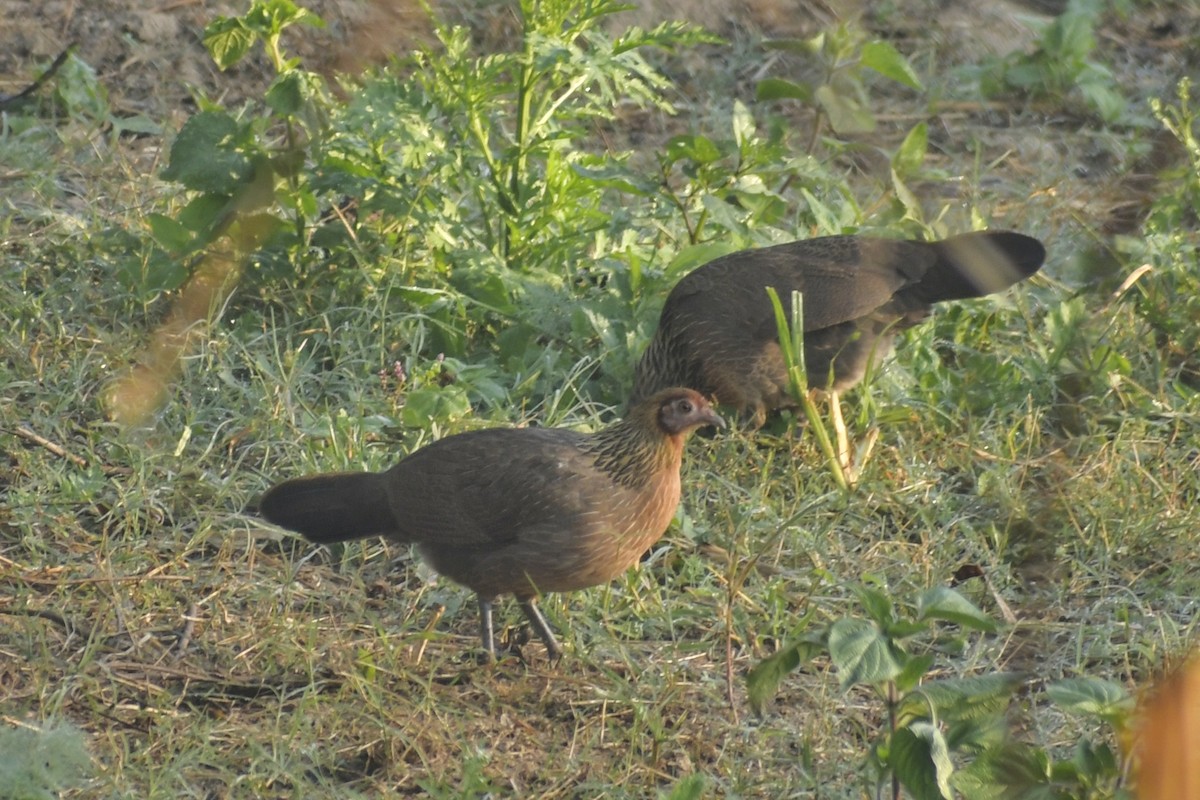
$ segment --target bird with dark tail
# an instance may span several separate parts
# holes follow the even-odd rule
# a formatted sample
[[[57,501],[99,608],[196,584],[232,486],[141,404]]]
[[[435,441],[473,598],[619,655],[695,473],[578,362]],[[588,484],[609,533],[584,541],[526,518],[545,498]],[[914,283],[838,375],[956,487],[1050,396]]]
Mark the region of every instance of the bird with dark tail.
[[[553,661],[561,657],[562,649],[536,604],[540,593],[578,590],[607,582],[633,565],[665,532],[681,499],[680,470],[685,440],[699,426],[726,426],[703,396],[686,388],[669,388],[649,394],[633,405],[624,419],[591,435],[558,428],[486,429],[450,436],[414,452],[386,472],[325,474],[285,481],[271,488],[259,501],[259,511],[269,522],[298,532],[315,543],[328,543],[380,535],[401,543],[413,543],[435,571],[475,592],[478,600],[483,648],[491,659],[496,655],[492,618],[493,602],[502,594],[513,594]]]
[[[788,392],[788,376],[766,287],[774,287],[790,317],[790,292],[802,292],[804,356],[811,386],[835,392],[854,386],[890,352],[895,336],[928,316],[934,303],[982,296],[1001,291],[1039,271],[1046,251],[1037,239],[1014,232],[972,232],[932,243],[856,236],[832,236],[737,252],[716,259],[686,275],[668,295],[654,336],[636,368],[632,404],[667,386],[687,386],[750,417],[753,425],[760,428],[770,411],[795,405]]]

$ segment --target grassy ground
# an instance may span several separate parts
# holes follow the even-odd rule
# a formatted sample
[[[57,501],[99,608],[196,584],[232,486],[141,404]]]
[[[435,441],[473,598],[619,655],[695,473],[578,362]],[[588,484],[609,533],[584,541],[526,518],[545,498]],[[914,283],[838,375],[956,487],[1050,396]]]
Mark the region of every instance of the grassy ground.
[[[163,140],[113,136],[86,117],[45,119],[0,136],[5,215],[0,221],[0,345],[0,717],[10,726],[63,718],[83,728],[97,768],[69,797],[433,796],[647,797],[702,775],[707,796],[863,796],[865,754],[884,721],[884,706],[866,690],[843,692],[824,658],[789,676],[766,715],[750,713],[743,675],[794,633],[806,612],[819,623],[857,612],[851,585],[867,579],[903,602],[974,564],[987,574],[958,588],[992,616],[1016,616],[998,635],[963,635],[935,655],[938,675],[1027,670],[1031,690],[1009,713],[1016,733],[1057,753],[1096,730],[1041,703],[1033,689],[1054,676],[1105,676],[1133,690],[1182,657],[1195,640],[1200,573],[1194,566],[1200,520],[1200,367],[1179,336],[1197,321],[1182,300],[1195,285],[1196,217],[1183,212],[1174,233],[1144,230],[1153,197],[1170,199],[1188,177],[1147,183],[1146,170],[1185,163],[1147,126],[1118,134],[1049,100],[959,101],[957,87],[979,51],[935,27],[905,31],[904,49],[943,104],[926,181],[913,187],[960,230],[975,212],[992,224],[1042,236],[1051,255],[1043,274],[1009,294],[951,308],[911,334],[881,376],[844,401],[857,440],[878,427],[879,441],[851,495],[838,491],[809,435],[787,430],[696,439],[689,448],[679,520],[640,567],[610,585],[544,602],[568,655],[551,667],[535,643],[490,669],[466,656],[477,637],[470,595],[423,572],[407,549],[373,540],[324,551],[267,527],[241,510],[273,480],[305,472],[381,466],[449,429],[401,429],[399,398],[377,375],[414,321],[384,301],[346,307],[292,286],[259,298],[238,298],[188,357],[152,425],[122,430],[102,414],[110,378],[137,358],[164,309],[119,289],[105,236],[139,231],[143,211],[163,202],[164,187],[150,176]],[[1146,66],[1137,39],[1151,29],[1129,26],[1102,43],[1119,85],[1134,96],[1173,96],[1173,79],[1196,66],[1195,45]],[[551,397],[520,411],[493,404],[453,427],[534,422],[594,428],[615,409]],[[711,87],[739,91],[763,57],[745,32],[719,59],[707,59]],[[1114,295],[1131,268],[1096,269],[1094,254],[1116,234],[1153,243],[1143,254],[1155,269]],[[878,93],[881,129],[868,143],[889,150],[926,110],[909,94]],[[838,159],[862,198],[876,197],[870,146]],[[502,608],[509,632],[520,629],[517,609]]]

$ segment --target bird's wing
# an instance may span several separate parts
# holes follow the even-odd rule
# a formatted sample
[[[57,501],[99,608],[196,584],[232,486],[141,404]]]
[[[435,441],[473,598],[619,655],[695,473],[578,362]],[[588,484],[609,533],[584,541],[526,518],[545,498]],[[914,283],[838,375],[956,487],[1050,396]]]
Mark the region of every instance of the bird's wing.
[[[785,308],[790,310],[790,293],[797,290],[803,294],[804,328],[807,333],[865,317],[890,301],[897,291],[919,280],[934,259],[930,250],[921,243],[864,237],[837,236],[801,241],[727,255],[693,271],[679,283],[664,306],[664,318],[670,315],[673,325],[695,325],[701,328],[709,321],[719,320],[725,336],[732,326],[742,331],[742,338],[755,341],[775,338],[775,320],[764,286],[774,286]]]
[[[548,429],[492,429],[451,436],[417,451],[388,471],[389,496],[406,540],[460,548],[490,547],[512,541],[535,526],[572,526],[578,517],[605,496],[605,476],[593,469],[592,460],[577,447],[584,436],[569,430]]]

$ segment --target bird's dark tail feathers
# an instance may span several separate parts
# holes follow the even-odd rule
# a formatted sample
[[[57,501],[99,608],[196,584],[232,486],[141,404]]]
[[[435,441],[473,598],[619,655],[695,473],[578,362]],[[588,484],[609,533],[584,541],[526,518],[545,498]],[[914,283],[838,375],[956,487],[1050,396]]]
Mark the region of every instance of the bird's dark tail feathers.
[[[396,532],[396,522],[388,501],[386,483],[383,473],[360,472],[323,474],[286,481],[271,488],[259,501],[258,508],[261,515],[273,524],[298,532],[315,543],[331,543]]]
[[[1045,248],[1039,240],[1019,233],[1004,231],[987,231],[963,234],[930,244],[938,254],[938,261],[925,275],[917,288],[920,298],[928,303],[979,297],[1003,290],[1031,276],[1039,270],[1045,259]]]

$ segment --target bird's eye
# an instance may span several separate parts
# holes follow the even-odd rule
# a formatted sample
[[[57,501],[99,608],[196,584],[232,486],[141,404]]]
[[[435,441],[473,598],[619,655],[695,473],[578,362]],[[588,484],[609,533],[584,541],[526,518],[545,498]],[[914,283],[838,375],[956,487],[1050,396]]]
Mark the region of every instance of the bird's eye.
[[[678,405],[679,411],[684,414],[688,414],[692,413],[694,409],[691,401],[687,400],[681,400]]]

